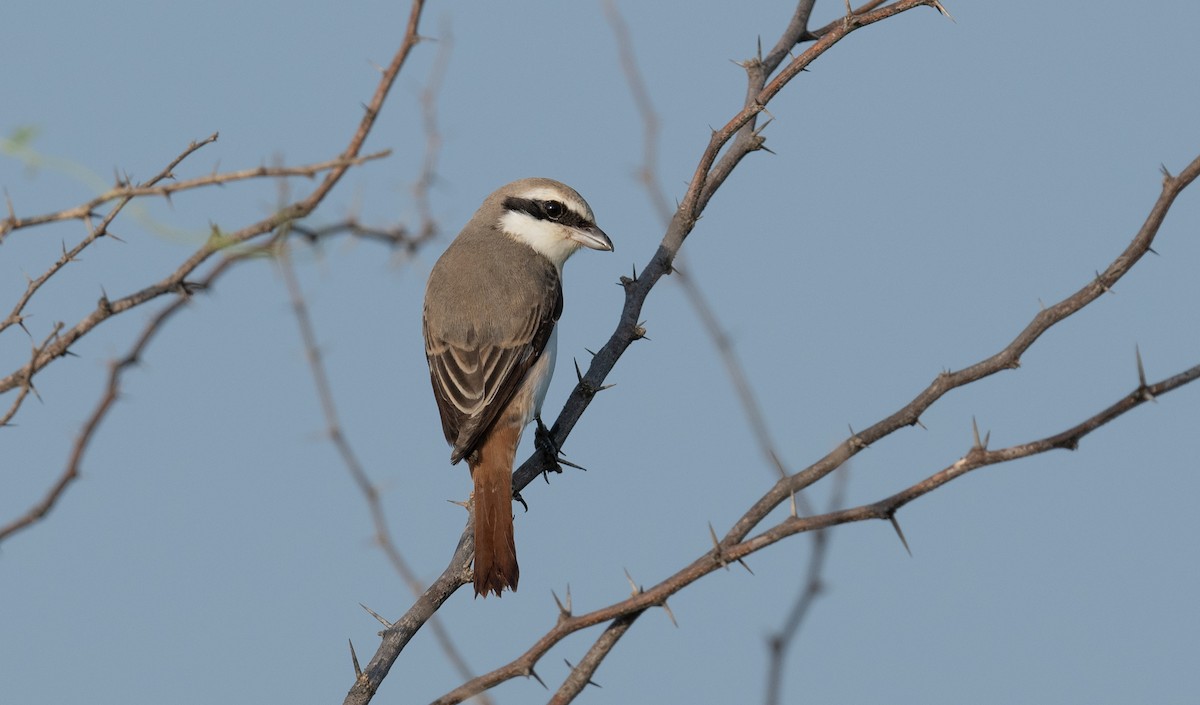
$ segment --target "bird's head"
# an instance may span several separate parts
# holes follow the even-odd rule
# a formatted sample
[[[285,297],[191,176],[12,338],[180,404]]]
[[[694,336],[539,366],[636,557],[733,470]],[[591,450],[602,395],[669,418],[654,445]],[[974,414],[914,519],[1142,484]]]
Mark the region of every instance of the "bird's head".
[[[505,234],[531,247],[551,261],[560,270],[567,259],[581,247],[609,251],[614,249],[611,240],[596,224],[591,208],[575,190],[560,182],[543,178],[527,178],[505,185],[488,197],[487,202],[500,209],[498,227]]]

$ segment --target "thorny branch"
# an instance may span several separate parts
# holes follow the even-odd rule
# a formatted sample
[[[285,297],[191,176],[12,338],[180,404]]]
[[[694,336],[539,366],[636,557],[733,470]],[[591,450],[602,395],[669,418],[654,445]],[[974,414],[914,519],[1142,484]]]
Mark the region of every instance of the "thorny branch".
[[[128,369],[140,363],[143,352],[165,323],[192,300],[190,294],[185,293],[174,299],[153,316],[125,355],[109,363],[108,378],[105,389],[95,408],[84,423],[72,446],[66,466],[56,481],[40,501],[23,514],[0,528],[0,541],[40,520],[50,511],[69,485],[79,476],[79,469],[85,453],[105,416],[119,397],[122,377]],[[264,245],[226,255],[213,267],[205,278],[195,283],[194,288],[199,291],[206,288],[238,261],[261,254],[271,245],[269,241]]]
[[[688,302],[696,313],[724,364],[761,453],[778,477],[785,478],[788,473],[768,426],[760,403],[731,340],[695,278],[677,267],[674,271]],[[621,65],[643,125],[643,161],[638,176],[665,227],[671,217],[667,199],[659,183],[657,166],[659,122],[636,59],[627,27],[613,0],[605,0],[604,9],[615,36]],[[780,701],[787,652],[809,610],[823,590],[822,574],[829,543],[830,531],[812,532],[812,547],[802,586],[780,630],[768,639],[769,661],[766,683],[766,704],[775,705]],[[763,62],[764,71],[757,71],[751,75],[751,89],[761,89],[765,76],[774,71],[784,56],[807,31],[807,25],[815,0],[800,3],[784,35]],[[834,510],[842,504],[848,473],[839,474],[829,502],[829,509]],[[804,492],[792,497],[801,513],[808,516],[814,513]],[[597,666],[602,654],[596,659],[585,658],[574,670],[582,670],[587,665]],[[589,657],[606,643],[602,636],[589,652]],[[580,677],[573,672],[566,681],[578,682]],[[684,256],[680,251],[677,261]]]
[[[1058,448],[1073,448],[1087,434],[1137,406],[1200,378],[1200,364],[1153,385],[1142,385],[1105,410],[1058,434],[1024,444],[993,451],[977,445],[954,463],[923,481],[876,503],[809,517],[791,516],[778,524],[751,538],[726,539],[663,581],[625,600],[585,614],[562,619],[527,651],[512,662],[463,685],[434,701],[434,705],[450,705],[461,702],[475,692],[492,687],[506,680],[531,673],[534,664],[552,647],[571,633],[612,620],[628,619],[652,607],[663,606],[669,597],[702,577],[791,535],[823,529],[842,524],[873,519],[890,520],[899,508],[951,480],[979,467],[1005,462]]]
[[[381,500],[381,493],[358,458],[342,426],[311,317],[291,257],[289,240],[280,239],[275,252],[298,326],[326,427],[326,433],[367,504],[374,530],[374,539],[415,597],[419,596],[425,586],[400,552],[393,538]],[[435,178],[441,143],[436,116],[437,97],[453,45],[444,31],[431,75],[420,97],[426,136],[426,149],[419,178],[412,189],[422,223],[415,238],[403,225],[387,230],[366,229],[353,219],[312,230],[302,230],[302,226],[294,225],[290,229],[316,241],[340,232],[350,232],[359,237],[375,237],[393,245],[404,244],[406,253],[414,252],[421,243],[436,236],[438,230],[429,201],[429,190]],[[435,615],[429,622],[439,645],[460,677],[468,680],[474,674],[441,620]],[[477,700],[483,705],[491,705],[493,699],[481,693]],[[286,202],[286,183],[281,183],[281,200]]]
[[[805,573],[805,581],[779,631],[768,638],[769,660],[765,701],[767,705],[776,705],[780,704],[787,653],[811,607],[824,591],[824,583],[821,578],[828,551],[831,532],[827,530],[812,531],[812,547]],[[828,502],[830,512],[842,505],[849,474],[844,471],[835,476],[835,484]]]
[[[291,258],[289,241],[279,237],[273,253],[280,268],[296,320],[326,426],[325,432],[365,500],[374,529],[374,540],[413,594],[418,597],[424,589],[422,581],[404,558],[392,537],[378,488],[370,478],[355,452],[342,426],[312,320]],[[429,622],[439,645],[458,674],[465,679],[473,678],[473,672],[442,622],[435,615]],[[482,694],[479,701],[484,705],[490,705],[491,699]]]
[[[82,219],[88,229],[88,235],[68,251],[64,246],[62,256],[45,272],[35,279],[30,279],[24,292],[6,318],[0,322],[0,334],[14,324],[23,326],[24,310],[29,301],[46,282],[67,264],[75,261],[79,254],[98,239],[107,235],[109,225],[135,196],[118,197],[117,202],[98,225],[93,225],[94,214],[92,209],[85,209],[77,218]],[[186,158],[204,146],[217,140],[218,134],[214,133],[204,140],[194,141],[163,170],[137,188],[151,189],[165,179],[172,178],[173,170]],[[0,233],[16,227],[20,220],[11,214],[0,227]],[[32,366],[39,356],[34,357],[24,374],[25,381],[32,379]],[[0,386],[0,393],[12,388],[11,383],[8,387]],[[36,219],[25,219],[30,225]],[[4,380],[14,379],[19,372]]]
[[[130,365],[159,328],[196,290],[205,286],[234,263],[243,259],[243,254],[230,249],[282,228],[310,215],[352,166],[383,154],[360,156],[361,149],[395,80],[414,46],[419,42],[418,26],[425,0],[413,0],[405,33],[400,46],[382,76],[358,126],[341,154],[312,173],[324,172],[323,178],[307,196],[289,204],[268,217],[231,233],[216,232],[173,272],[158,282],[121,298],[113,299],[103,296],[93,310],[74,325],[60,329],[43,345],[36,347],[28,364],[0,380],[0,394],[18,387],[32,389],[32,378],[54,359],[69,354],[71,345],[108,319],[166,294],[177,294],[177,298],[154,318],[128,356],[111,368],[109,386],[94,413],[85,424],[64,472],[42,500],[21,517],[0,528],[0,541],[44,517],[75,477],[84,451],[95,430],[117,397],[120,375]],[[67,251],[46,276],[51,276],[89,244],[107,233],[108,224],[135,195],[113,195],[116,204],[99,226],[93,226],[90,211],[80,216],[89,227],[89,236],[74,249]],[[202,146],[216,139],[215,134],[206,140],[191,145],[162,172],[138,188],[150,188],[170,176],[177,165]],[[207,275],[198,282],[187,279],[215,254],[226,253]],[[7,324],[20,323],[23,303],[19,303]],[[14,407],[29,394],[24,390],[18,397]],[[261,247],[251,247],[251,251],[262,251]],[[10,211],[9,221],[17,221]],[[27,291],[26,302],[33,292]]]
[[[551,431],[557,447],[561,447],[618,359],[631,344],[645,335],[638,323],[644,300],[661,277],[670,272],[673,260],[714,193],[745,155],[762,148],[762,135],[752,131],[750,139],[733,140],[793,77],[851,32],[919,6],[941,7],[937,0],[901,0],[881,8],[851,15],[825,28],[815,42],[786,65],[758,90],[751,90],[743,108],[720,129],[715,130],[702,154],[684,198],[671,220],[656,255],[634,279],[623,279],[627,296],[615,333],[593,357],[590,367],[571,394]],[[347,695],[346,705],[368,703],[398,656],[422,624],[455,590],[470,581],[469,568],[473,553],[472,527],[469,520],[448,567],[398,622],[384,632],[382,643]],[[460,686],[437,702],[457,702],[512,677],[531,675],[534,662],[566,632],[551,631],[520,660]],[[549,460],[536,453],[514,472],[513,490],[523,490],[535,477],[551,469]],[[559,624],[577,624],[571,632],[599,622],[582,623],[574,619]],[[640,609],[662,603],[646,602]],[[799,33],[792,38],[792,45],[800,39]],[[752,82],[758,79],[748,70]]]
[[[1132,243],[1096,280],[1041,313],[1002,351],[968,368],[940,375],[904,408],[843,442],[838,448],[803,471],[783,477],[741,517],[717,544],[667,579],[620,602],[577,616],[568,614],[515,661],[463,684],[436,702],[453,703],[514,677],[531,675],[539,659],[569,633],[607,622],[608,626],[551,701],[568,703],[591,680],[596,668],[638,616],[651,607],[666,607],[667,598],[703,576],[788,536],[840,524],[871,519],[893,520],[899,508],[972,470],[1058,448],[1074,449],[1085,435],[1139,405],[1200,378],[1200,365],[1151,385],[1140,379],[1138,387],[1103,411],[1053,436],[994,451],[978,440],[961,458],[928,478],[876,503],[814,516],[793,515],[751,536],[773,509],[833,471],[870,443],[918,422],[920,415],[947,392],[1017,365],[1021,356],[1044,332],[1109,290],[1148,250],[1173,201],[1200,174],[1200,156],[1177,176],[1165,175],[1162,193]],[[850,32],[921,5],[942,9],[936,0],[873,1],[822,29],[809,31],[806,25],[814,0],[801,0],[791,23],[774,50],[745,64],[750,81],[744,108],[713,134],[655,255],[638,276],[625,280],[626,300],[615,333],[597,354],[551,430],[560,447],[618,360],[632,342],[643,336],[637,323],[643,303],[659,279],[672,271],[672,263],[713,195],[748,153],[764,148],[756,117],[791,79]],[[189,301],[192,292],[207,286],[241,258],[270,251],[299,219],[310,215],[350,166],[366,158],[357,156],[390,87],[418,36],[423,0],[414,0],[404,39],[349,145],[312,193],[263,220],[235,232],[218,234],[159,282],[118,300],[102,298],[96,309],[74,326],[57,329],[33,350],[28,364],[0,381],[0,392],[20,388],[19,400],[34,392],[33,375],[107,318],[166,294],[178,294],[151,320],[125,356],[111,364],[108,387],[75,441],[66,470],[44,501],[16,523],[0,529],[0,540],[45,514],[75,476],[90,439],[119,394],[121,375],[138,361],[150,341],[168,319]],[[457,588],[467,583],[473,548],[468,524],[444,573],[420,595],[410,611],[384,631],[382,643],[347,695],[346,702],[368,702],[407,642]],[[90,211],[75,216],[89,225],[89,243],[103,236],[116,214],[134,195],[112,195],[117,204],[97,227]],[[525,462],[514,477],[514,488],[522,489],[547,467],[548,460],[536,455]],[[220,255],[204,277],[187,279],[215,255]],[[805,51],[783,64],[797,42],[813,41]],[[245,249],[227,249],[270,234],[266,241]],[[4,325],[21,325],[21,303]],[[73,250],[64,252],[54,271],[71,261]],[[171,168],[195,149],[189,148],[160,178],[170,176]],[[18,221],[11,211],[5,226]]]
[[[694,277],[682,269],[674,266],[672,274],[676,275],[687,300],[700,319],[710,339],[721,358],[740,401],[745,415],[764,458],[779,477],[786,476],[787,471],[771,435],[759,402],[743,366],[729,337]],[[605,11],[613,30],[619,51],[621,65],[643,124],[643,164],[638,170],[638,176],[665,228],[670,220],[671,214],[666,196],[659,183],[657,165],[658,119],[635,58],[627,27],[613,0],[607,0],[604,4]],[[802,24],[797,30],[790,27],[784,39],[800,35],[806,26]],[[677,256],[677,260],[684,258],[681,251]],[[806,503],[806,498],[801,494],[800,501]],[[806,507],[804,513],[812,513]]]
[[[533,667],[549,649],[570,633],[612,620],[629,620],[650,607],[665,606],[668,597],[706,574],[790,535],[868,518],[893,520],[898,508],[973,468],[1059,447],[1072,447],[1083,435],[1148,399],[1174,389],[1200,376],[1200,366],[1153,385],[1144,385],[1108,410],[1056,436],[996,452],[977,447],[957,462],[923,482],[876,504],[804,518],[795,515],[754,537],[746,538],[773,509],[841,465],[870,442],[918,421],[920,413],[949,390],[1014,366],[1020,354],[1046,330],[1108,290],[1148,248],[1174,198],[1196,178],[1200,165],[1199,157],[1177,177],[1166,177],[1161,195],[1144,226],[1127,249],[1096,281],[1042,313],[1002,352],[962,371],[944,374],[902,410],[849,439],[811,467],[781,479],[739,519],[715,547],[666,580],[619,603],[580,616],[566,616],[517,659],[462,685],[435,701],[439,705],[453,704],[514,677],[534,675]],[[670,271],[672,261],[711,196],[746,154],[762,147],[760,134],[742,131],[793,76],[854,29],[924,4],[941,10],[939,3],[914,1],[891,4],[847,17],[811,34],[817,40],[756,91],[752,89],[746,107],[714,133],[655,257],[635,279],[625,280],[626,301],[616,333],[597,354],[551,430],[559,447],[625,349],[640,336],[637,323],[642,303],[659,278]],[[345,702],[366,702],[377,685],[375,668],[388,669],[421,622],[461,585],[466,583],[472,548],[469,524],[447,569],[400,622],[384,633],[384,643]],[[536,455],[525,462],[514,476],[514,489],[523,489],[546,466],[546,460]],[[616,641],[601,636],[590,653],[602,658]],[[555,700],[564,703],[578,691],[568,684]],[[592,673],[573,669],[569,681]],[[737,134],[751,136],[736,141]]]
[[[97,208],[111,201],[118,201],[122,205],[135,198],[151,196],[161,196],[169,199],[174,193],[210,186],[254,179],[294,177],[314,178],[320,173],[339,168],[354,166],[390,156],[392,150],[385,150],[367,155],[347,158],[343,157],[312,164],[294,167],[259,167],[229,172],[213,173],[207,176],[161,184],[157,183],[164,178],[173,178],[173,168],[198,148],[217,140],[219,134],[215,133],[199,143],[194,142],[159,176],[139,186],[121,184],[80,205],[48,214],[23,218],[9,217],[0,222],[0,241],[12,231],[28,227],[67,220],[80,220],[93,216]]]

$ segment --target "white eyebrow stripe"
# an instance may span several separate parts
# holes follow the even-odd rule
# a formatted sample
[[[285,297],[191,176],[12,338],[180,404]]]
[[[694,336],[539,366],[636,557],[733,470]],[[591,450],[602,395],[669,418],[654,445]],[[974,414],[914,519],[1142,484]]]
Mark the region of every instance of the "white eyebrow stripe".
[[[574,198],[555,189],[544,187],[537,187],[522,192],[517,196],[520,198],[536,200],[551,200],[560,201],[580,216],[584,216],[590,221],[594,221],[594,217],[589,207],[585,204]]]

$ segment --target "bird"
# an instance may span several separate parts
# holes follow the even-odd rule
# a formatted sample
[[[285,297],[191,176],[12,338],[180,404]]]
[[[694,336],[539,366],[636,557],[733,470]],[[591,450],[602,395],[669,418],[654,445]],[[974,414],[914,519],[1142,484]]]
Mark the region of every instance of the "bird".
[[[527,178],[508,183],[490,194],[433,266],[426,288],[423,311],[423,335],[431,381],[452,465],[465,458],[473,480],[474,546],[473,582],[476,597],[517,589],[519,574],[513,528],[511,476],[516,452],[525,426],[537,419],[539,434],[546,434],[540,411],[553,371],[556,354],[556,324],[563,310],[562,269],[568,258],[581,248],[613,252],[613,242],[596,224],[591,207],[572,187],[547,178]]]

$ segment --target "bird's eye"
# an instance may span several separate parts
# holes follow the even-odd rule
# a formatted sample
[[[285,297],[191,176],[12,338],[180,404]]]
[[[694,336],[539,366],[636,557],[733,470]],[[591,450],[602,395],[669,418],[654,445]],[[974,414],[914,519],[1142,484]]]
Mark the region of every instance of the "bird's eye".
[[[565,205],[557,201],[549,200],[543,203],[543,207],[546,214],[550,220],[557,221],[562,218],[566,211]]]

